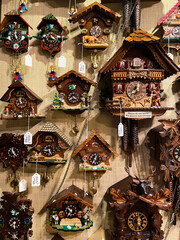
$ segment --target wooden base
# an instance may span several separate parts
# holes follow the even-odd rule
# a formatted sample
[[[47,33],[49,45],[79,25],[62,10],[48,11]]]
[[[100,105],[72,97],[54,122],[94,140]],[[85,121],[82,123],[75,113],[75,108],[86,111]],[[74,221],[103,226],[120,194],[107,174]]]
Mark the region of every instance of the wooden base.
[[[86,167],[82,162],[80,165],[79,163],[79,171],[85,171],[83,170],[90,171],[99,171],[97,172],[101,171],[99,172],[104,172],[108,170],[112,170],[113,169],[109,166],[104,164],[99,164],[98,166],[94,166],[87,164],[86,163]]]
[[[106,43],[103,44],[93,43],[94,44],[87,43],[83,43],[84,48],[91,49],[105,49],[110,45]]]
[[[52,111],[62,111],[69,114],[80,114],[87,110],[88,110],[88,106],[87,108],[51,108]],[[93,108],[89,109],[92,110],[93,110]]]
[[[0,119],[3,120],[15,120],[26,119],[29,117],[20,117],[6,116],[5,114],[1,114],[1,115]],[[37,115],[38,116],[31,116],[28,118],[33,119],[41,119],[45,118],[45,116],[41,116]]]

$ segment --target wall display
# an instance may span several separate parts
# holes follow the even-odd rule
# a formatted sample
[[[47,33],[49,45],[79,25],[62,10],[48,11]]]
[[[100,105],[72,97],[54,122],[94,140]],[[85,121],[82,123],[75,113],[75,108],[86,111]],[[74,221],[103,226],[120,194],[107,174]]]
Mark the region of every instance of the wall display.
[[[29,26],[32,30],[32,27],[22,18],[20,14],[14,11],[10,11],[12,12],[6,13],[4,18],[1,24],[0,25],[0,30],[1,34],[0,41],[1,39],[4,43],[4,46],[7,48],[11,49],[17,53],[25,51],[27,51],[27,49],[29,45],[30,36],[29,35]]]
[[[174,108],[162,106],[162,100],[165,100],[162,96],[163,89],[162,91],[160,84],[162,80],[178,72],[180,70],[177,66],[166,54],[160,45],[159,38],[142,30],[137,30],[128,36],[124,41],[122,46],[114,55],[100,70],[101,79],[104,83],[104,87],[101,92],[101,97],[105,104],[105,107],[112,115],[125,117],[124,124],[125,131],[124,132],[124,136],[123,149],[130,152],[135,151],[138,140],[137,139],[137,123],[134,119],[139,119],[148,118],[152,116],[159,116],[163,114],[168,110],[172,110]],[[128,126],[127,128],[128,118],[132,118],[129,122],[132,122],[130,134],[135,135],[131,137],[131,148],[128,147]]]
[[[156,192],[150,186],[149,176],[147,179],[141,179],[137,177],[133,177],[131,184],[130,182],[131,188],[127,193],[121,193],[120,189],[116,190],[112,188],[110,192],[114,201],[110,203],[110,207],[114,208],[115,214],[115,224],[117,240],[126,239],[149,239],[158,240],[163,239],[163,232],[161,229],[162,221],[162,217],[158,210],[169,210],[171,206],[171,203],[167,201],[170,193],[169,189],[163,190],[158,191],[160,192]]]
[[[32,216],[34,212],[34,210],[32,206],[32,201],[25,196],[23,196],[17,193],[3,192],[3,196],[1,197],[0,206],[0,236],[1,240],[9,239],[11,240],[20,239],[22,236],[24,240],[28,240],[33,234],[33,231],[31,230],[32,226]]]
[[[43,17],[41,22],[40,23],[37,27],[38,30],[40,31],[35,38],[37,38],[41,40],[41,45],[42,49],[47,51],[51,54],[54,54],[60,51],[62,41],[67,39],[68,38],[61,34],[64,29],[60,23],[58,21],[56,17],[51,14],[49,14],[44,17]]]
[[[90,195],[74,185],[71,185],[71,186],[67,188],[61,192],[56,195],[48,205],[49,213],[49,224],[51,228],[59,230],[68,231],[78,231],[88,229],[94,224],[90,218],[90,209],[93,208],[93,199]]]
[[[4,111],[1,115],[1,119],[7,119],[5,120],[14,119],[20,119],[29,117],[34,118],[43,118],[43,116],[38,115],[37,112],[37,106],[41,101],[42,103],[42,99],[40,98],[31,90],[21,82],[19,81],[13,81],[13,83],[9,86],[7,91],[6,92],[1,98],[0,100],[9,103],[7,104],[9,105],[5,106]]]

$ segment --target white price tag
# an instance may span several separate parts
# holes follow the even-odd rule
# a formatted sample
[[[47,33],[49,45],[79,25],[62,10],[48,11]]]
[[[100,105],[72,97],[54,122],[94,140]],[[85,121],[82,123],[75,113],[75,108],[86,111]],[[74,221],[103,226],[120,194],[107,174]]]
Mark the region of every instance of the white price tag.
[[[31,145],[32,143],[32,134],[30,132],[26,132],[24,136],[24,144],[27,145]]]
[[[27,190],[27,181],[24,179],[22,179],[19,183],[19,192],[22,192]]]
[[[79,73],[81,73],[85,74],[86,72],[86,66],[84,62],[82,60],[79,64]]]
[[[32,187],[36,186],[40,186],[40,175],[37,173],[35,173],[32,177]]]
[[[25,65],[31,67],[32,67],[32,58],[29,54],[25,56]]]
[[[119,137],[123,137],[124,135],[124,127],[122,123],[119,123],[118,128],[118,135]]]
[[[133,118],[131,119],[135,118],[139,119],[148,118],[152,118],[152,112],[125,112],[125,118]]]
[[[60,56],[58,60],[58,67],[60,67],[65,68],[66,66],[66,58],[64,56]]]

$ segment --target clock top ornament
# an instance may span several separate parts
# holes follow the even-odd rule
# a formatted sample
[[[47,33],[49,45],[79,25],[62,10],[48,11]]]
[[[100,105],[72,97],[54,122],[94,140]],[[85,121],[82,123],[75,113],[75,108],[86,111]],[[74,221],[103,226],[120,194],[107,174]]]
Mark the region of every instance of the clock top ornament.
[[[33,231],[31,230],[32,226],[32,216],[34,212],[34,210],[32,206],[32,201],[25,196],[23,196],[17,193],[3,192],[3,196],[1,197],[0,206],[0,240],[11,239],[11,240],[20,239],[22,236],[24,240],[28,240],[33,234]]]
[[[0,25],[0,30],[1,34],[0,41],[1,39],[4,43],[4,46],[7,48],[11,49],[17,53],[24,52],[22,51],[27,51],[27,49],[29,45],[30,36],[29,35],[29,26],[32,30],[32,28],[21,16],[18,12],[12,11],[8,13],[6,13],[4,18],[1,24]]]
[[[90,219],[90,209],[93,208],[93,199],[90,195],[74,185],[71,185],[71,186],[67,188],[53,197],[51,201],[48,205],[49,213],[49,224],[52,229],[54,229],[66,231],[78,231],[88,229],[93,225],[93,223]]]

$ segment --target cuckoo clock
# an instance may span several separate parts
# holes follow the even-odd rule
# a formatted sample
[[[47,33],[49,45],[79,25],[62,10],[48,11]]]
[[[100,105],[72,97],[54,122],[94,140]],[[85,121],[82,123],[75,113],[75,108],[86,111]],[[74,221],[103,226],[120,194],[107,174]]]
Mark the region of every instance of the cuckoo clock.
[[[64,36],[63,37],[62,32],[64,29],[58,21],[56,17],[51,14],[48,14],[48,15],[44,17],[40,23],[37,28],[40,32],[38,34],[35,38],[37,38],[41,40],[41,46],[43,50],[49,51],[50,54],[54,54],[60,51],[62,41],[67,39],[68,38]]]
[[[1,36],[0,39],[1,40],[4,42],[4,46],[13,50],[17,53],[24,51],[26,51],[28,47],[30,38],[29,33],[29,26],[32,30],[32,27],[23,19],[19,13],[15,12],[10,12],[6,14],[5,17],[0,25]]]
[[[167,201],[170,191],[168,190],[160,190],[159,192],[155,192],[150,186],[149,176],[147,179],[140,179],[137,177],[135,177],[130,184],[132,188],[126,194],[121,192],[120,189],[116,190],[112,188],[110,192],[114,201],[109,204],[114,209],[115,213],[116,240],[127,239],[159,239],[157,240],[163,239],[163,232],[161,229],[162,221],[162,217],[158,210],[167,210],[171,207],[171,203]]]
[[[93,201],[92,196],[82,190],[74,185],[71,185],[71,186],[67,188],[61,192],[57,194],[56,195],[48,205],[49,213],[49,222],[50,228],[58,230],[69,231],[78,231],[88,229],[93,225],[93,223],[90,219],[90,209],[93,208]]]
[[[48,86],[52,87],[55,85],[58,92],[58,95],[56,92],[53,103],[51,107],[52,110],[61,110],[72,113],[81,113],[85,110],[87,110],[90,102],[91,98],[88,94],[91,86],[96,86],[96,83],[75,71],[71,70],[65,74],[55,80],[49,81]]]
[[[0,136],[0,162],[2,162],[4,168],[11,168],[14,174],[14,178],[11,183],[11,186],[15,188],[16,188],[18,184],[18,180],[16,174],[16,172],[20,166],[23,166],[27,161],[28,150],[26,145],[24,145],[24,139],[23,135],[17,135],[10,133],[5,133]]]
[[[20,239],[23,237],[24,240],[28,240],[33,234],[33,231],[31,230],[32,226],[32,216],[34,212],[34,210],[32,206],[32,201],[25,196],[23,196],[17,193],[3,192],[3,196],[1,197],[0,206],[0,239],[2,240],[9,239],[13,240]]]
[[[101,91],[101,96],[106,109],[113,115],[125,117],[124,122],[124,128],[123,149],[126,151],[131,152],[135,151],[138,140],[137,138],[138,134],[137,129],[137,119],[150,118],[156,116],[160,116],[168,110],[172,110],[174,108],[162,106],[162,100],[165,100],[162,96],[163,89],[162,91],[160,84],[162,80],[178,72],[180,70],[176,65],[166,54],[160,45],[159,38],[142,30],[137,30],[128,36],[124,41],[122,46],[104,66],[100,71],[101,81],[105,84]],[[128,141],[128,119],[131,126],[130,128],[130,136]]]
[[[1,115],[1,119],[20,119],[29,117],[36,118],[40,118],[44,117],[37,114],[37,106],[41,101],[42,103],[42,99],[40,98],[32,91],[29,88],[19,81],[14,81],[8,88],[8,89],[4,95],[2,96],[0,100],[9,103],[7,104],[9,105],[5,106],[4,111]]]
[[[68,149],[72,144],[71,142],[64,134],[55,124],[48,122],[33,136],[33,142],[31,146],[29,161],[30,162],[34,163],[39,162],[37,163],[54,164],[63,164],[67,161],[64,158],[64,151]]]

